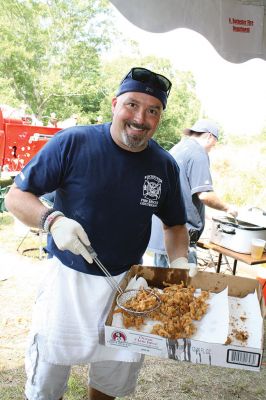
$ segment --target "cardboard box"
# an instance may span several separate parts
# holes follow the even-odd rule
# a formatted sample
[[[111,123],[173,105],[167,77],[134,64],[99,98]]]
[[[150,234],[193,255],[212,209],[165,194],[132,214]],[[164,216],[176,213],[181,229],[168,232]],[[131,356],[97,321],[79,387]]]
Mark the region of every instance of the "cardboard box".
[[[116,305],[114,301],[105,324],[105,341],[106,345],[114,348],[124,348],[130,351],[155,356],[194,363],[211,365],[255,371],[259,371],[261,366],[263,351],[263,333],[262,336],[262,341],[257,349],[240,345],[227,345],[219,343],[209,343],[188,338],[180,339],[167,339],[154,334],[142,333],[133,329],[117,328],[112,326],[112,317],[114,309]],[[199,272],[195,278],[188,278],[185,272],[181,270],[152,267],[145,267],[138,265],[134,265],[128,272],[120,285],[124,291],[131,278],[136,275],[144,277],[150,286],[161,288],[163,287],[162,282],[165,281],[171,283],[180,283],[182,280],[196,288],[200,288],[204,290],[208,290],[214,293],[219,293],[228,286],[228,296],[238,297],[241,298],[256,291],[261,309],[261,315],[264,315],[264,304],[263,297],[260,285],[258,280],[241,277],[221,274],[204,272]],[[263,331],[263,319],[262,325],[257,327]]]

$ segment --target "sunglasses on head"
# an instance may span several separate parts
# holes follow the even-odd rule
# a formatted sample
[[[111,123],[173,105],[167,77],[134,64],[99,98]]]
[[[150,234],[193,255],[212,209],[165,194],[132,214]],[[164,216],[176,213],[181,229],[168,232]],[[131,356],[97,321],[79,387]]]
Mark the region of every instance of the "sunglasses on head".
[[[147,69],[139,67],[135,67],[130,70],[130,71],[124,78],[121,82],[122,83],[124,82],[126,78],[130,77],[134,80],[144,83],[148,83],[150,84],[154,87],[164,92],[166,92],[167,96],[169,96],[172,84],[169,79],[164,76],[160,74],[155,73]]]

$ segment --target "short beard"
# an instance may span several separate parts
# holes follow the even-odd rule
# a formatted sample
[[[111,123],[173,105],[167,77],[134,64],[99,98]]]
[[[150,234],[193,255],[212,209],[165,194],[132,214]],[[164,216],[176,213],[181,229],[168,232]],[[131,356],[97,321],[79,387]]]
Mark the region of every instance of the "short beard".
[[[121,137],[122,135],[122,140],[125,145],[129,148],[134,149],[145,147],[147,146],[146,135],[141,137],[139,136],[141,135],[129,135],[124,131],[123,130]]]

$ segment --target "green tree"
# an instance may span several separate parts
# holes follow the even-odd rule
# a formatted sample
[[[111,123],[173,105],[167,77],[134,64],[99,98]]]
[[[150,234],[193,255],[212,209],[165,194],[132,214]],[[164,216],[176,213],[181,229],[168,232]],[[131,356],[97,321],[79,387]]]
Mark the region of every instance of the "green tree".
[[[100,53],[104,48],[109,46],[112,34],[111,17],[111,11],[108,0],[44,0],[40,1],[32,0],[6,0],[1,4],[0,23],[1,36],[0,49],[0,76],[6,83],[0,90],[1,98],[9,100],[13,92],[16,105],[18,101],[28,105],[28,111],[34,113],[38,118],[56,111],[60,118],[64,118],[75,112],[91,114],[98,108],[102,97],[99,93],[98,87],[100,64]],[[8,86],[11,89],[8,96]]]
[[[165,113],[161,124],[155,136],[156,140],[166,149],[168,150],[179,141],[183,130],[190,127],[199,118],[200,108],[200,102],[195,93],[195,82],[192,73],[188,71],[181,71],[175,70],[173,79],[172,80],[173,86],[170,94],[166,112]]]

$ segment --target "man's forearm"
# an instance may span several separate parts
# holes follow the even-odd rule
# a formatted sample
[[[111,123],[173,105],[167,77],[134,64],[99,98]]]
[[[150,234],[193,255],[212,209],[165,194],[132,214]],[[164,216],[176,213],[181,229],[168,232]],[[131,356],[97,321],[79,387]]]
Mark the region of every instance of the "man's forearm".
[[[26,192],[21,191],[14,183],[10,189],[5,199],[5,204],[7,209],[17,218],[26,225],[33,227],[39,227],[40,225],[41,219],[47,210],[47,207],[44,206],[37,196],[33,195],[32,193]]]
[[[177,225],[172,227],[168,227],[164,225],[164,229],[165,245],[168,256],[170,262],[180,257],[188,257],[189,238],[187,229],[185,225]]]
[[[218,197],[215,193],[216,192],[203,192],[198,194],[199,199],[207,206],[218,210],[227,212],[229,206]]]
[[[220,199],[218,197],[215,193],[216,192],[200,192],[202,193],[198,193],[198,196],[201,201],[207,206],[214,209],[226,212],[226,213],[231,215],[235,218],[238,214],[238,211],[236,206],[227,204]]]

